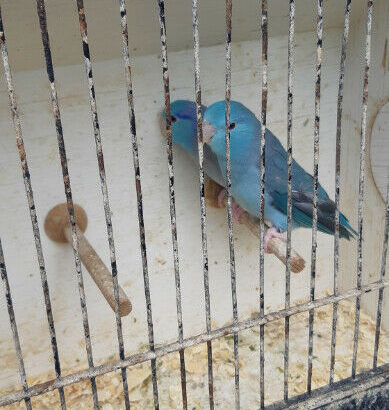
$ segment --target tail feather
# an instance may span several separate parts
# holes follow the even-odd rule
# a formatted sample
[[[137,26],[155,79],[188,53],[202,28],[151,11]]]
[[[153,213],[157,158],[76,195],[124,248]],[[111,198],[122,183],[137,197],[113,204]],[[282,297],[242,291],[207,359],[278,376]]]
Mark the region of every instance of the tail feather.
[[[340,227],[340,236],[345,238],[349,240],[351,238],[350,237],[354,239],[358,234],[352,227],[349,223],[347,218],[342,214],[340,213],[339,217]]]
[[[312,226],[313,208],[313,199],[312,194],[304,192],[300,190],[301,191],[292,191],[293,217],[299,225],[308,227]],[[324,233],[331,234],[333,235],[335,231],[335,213],[336,207],[334,202],[328,198],[324,200],[318,200],[317,212],[318,222],[318,230]],[[350,225],[347,218],[341,213],[339,220],[340,224],[339,231],[340,237],[349,240],[356,237],[357,233]]]

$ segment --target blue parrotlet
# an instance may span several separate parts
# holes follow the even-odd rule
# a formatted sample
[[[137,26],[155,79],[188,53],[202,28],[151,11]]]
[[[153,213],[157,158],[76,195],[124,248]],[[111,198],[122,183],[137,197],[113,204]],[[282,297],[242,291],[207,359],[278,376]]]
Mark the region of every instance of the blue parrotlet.
[[[253,216],[259,217],[260,147],[261,124],[253,113],[240,102],[231,101],[230,125],[231,195],[239,206],[233,209],[235,219],[239,220],[239,216],[243,209]],[[267,243],[271,237],[279,237],[285,240],[287,227],[287,154],[281,143],[271,131],[266,128],[265,137],[266,144],[265,153],[265,219],[271,222],[273,226],[266,232],[264,247],[267,252]],[[292,165],[292,229],[300,227],[312,228],[313,202],[313,177],[304,170],[294,159]],[[208,146],[216,157],[224,180],[217,183],[226,187],[225,121],[225,100],[213,104],[206,109],[204,115],[203,130],[204,146]],[[321,185],[318,184],[317,196],[318,231],[333,235],[335,227],[335,205]],[[357,234],[344,215],[340,213],[340,237],[348,239]]]

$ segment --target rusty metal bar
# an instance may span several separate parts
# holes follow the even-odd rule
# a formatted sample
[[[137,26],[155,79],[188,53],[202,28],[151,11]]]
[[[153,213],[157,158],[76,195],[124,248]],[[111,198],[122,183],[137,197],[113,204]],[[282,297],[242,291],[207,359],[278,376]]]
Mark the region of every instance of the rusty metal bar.
[[[155,348],[150,289],[148,267],[143,208],[143,201],[141,183],[141,179],[136,128],[131,70],[128,37],[127,13],[125,0],[119,0],[119,6],[121,19],[122,39],[122,46],[125,69],[125,73],[127,92],[127,97],[129,109],[129,119],[131,139],[133,161],[137,201],[137,207],[139,227],[140,244],[141,252],[146,306],[148,330],[149,348],[153,352]],[[151,361],[151,369],[154,403],[158,408],[158,391],[156,367],[156,362],[154,358]]]
[[[386,263],[388,247],[389,225],[389,174],[388,176],[387,192],[386,203],[386,208],[385,221],[384,234],[382,255],[381,264],[380,277],[380,281],[384,281],[386,270]],[[377,369],[377,361],[379,345],[382,311],[384,293],[382,288],[379,291],[377,309],[376,324],[376,328],[374,350],[373,365],[373,369]]]
[[[321,79],[322,44],[323,34],[323,0],[317,0],[317,44],[316,67],[315,98],[314,142],[314,148],[313,179],[313,210],[312,233],[311,264],[310,293],[310,301],[313,301],[315,297],[316,261],[317,239],[317,224],[318,220],[317,211],[317,204],[318,200],[317,196],[318,182],[319,148],[320,114]],[[309,330],[308,355],[307,393],[310,394],[312,389],[312,371],[313,349],[314,315],[314,310],[309,310]]]
[[[238,322],[238,310],[237,303],[236,280],[235,258],[233,230],[232,207],[231,184],[231,171],[230,148],[230,111],[231,89],[231,41],[232,19],[232,0],[226,0],[226,62],[225,101],[225,134],[226,156],[226,179],[227,201],[228,233],[230,260],[231,287],[232,295],[233,320],[236,325]],[[234,348],[235,390],[235,408],[240,409],[239,368],[239,355],[238,350],[239,338],[238,333],[234,333]]]
[[[74,208],[66,155],[61,118],[56,89],[53,64],[52,60],[47,23],[45,4],[44,0],[37,0],[37,11],[40,25],[42,41],[45,59],[47,73],[50,85],[50,94],[57,135],[58,145],[63,177],[64,187],[68,210],[70,223],[72,228],[72,244],[78,281],[78,285],[83,323],[87,357],[89,368],[94,368],[93,356],[86,301],[81,265],[78,249],[78,241],[74,213]],[[94,407],[98,410],[98,398],[95,377],[90,377]]]
[[[196,105],[197,123],[198,155],[199,157],[199,171],[200,193],[202,246],[203,260],[203,272],[205,300],[206,326],[207,334],[211,331],[210,293],[209,290],[209,272],[207,239],[206,220],[205,192],[204,171],[203,166],[204,162],[203,143],[202,116],[201,88],[200,77],[200,63],[199,54],[200,50],[199,39],[199,31],[198,26],[199,22],[198,9],[198,0],[192,0],[192,7],[193,39],[194,55],[195,94]],[[208,370],[209,405],[211,410],[214,410],[214,390],[213,375],[212,352],[212,344],[209,340],[207,344]]]
[[[267,408],[269,410],[284,410],[323,409],[327,410],[352,409],[386,409],[389,398],[389,365],[384,365],[374,370],[366,371],[358,375],[354,379],[350,378],[344,379],[333,384],[324,386],[313,391],[312,394],[305,393],[294,397],[290,399],[287,405],[283,402],[274,403]]]
[[[175,198],[174,179],[173,153],[172,144],[171,116],[170,107],[170,93],[169,80],[166,31],[165,12],[165,7],[164,0],[157,0],[159,11],[162,64],[165,104],[167,142],[168,167],[169,183],[169,191],[171,227],[174,265],[176,292],[177,322],[178,322],[178,340],[181,344],[183,340],[183,330],[182,311],[180,278],[178,248],[177,236]],[[183,409],[187,409],[186,376],[184,350],[179,350],[180,360],[181,385],[183,405]]]
[[[105,168],[99,121],[98,117],[92,66],[88,41],[87,24],[83,0],[76,0],[84,58],[85,69],[88,85],[90,106],[93,126],[100,180],[105,215],[108,243],[110,254],[112,280],[115,303],[115,313],[118,343],[119,352],[119,356],[121,360],[125,357],[121,317],[120,312],[119,291],[117,265],[111,214]],[[122,369],[121,373],[122,377],[124,400],[126,409],[130,408],[126,369]]]
[[[27,161],[19,115],[15,94],[11,70],[9,62],[1,11],[0,6],[0,43],[1,55],[3,62],[4,72],[8,90],[10,108],[20,160],[21,166],[32,227],[40,272],[41,282],[43,292],[52,350],[55,372],[57,378],[61,376],[61,369],[57,343],[56,335],[50,295],[44,258],[42,248],[40,233],[34,199],[30,173]],[[66,409],[65,396],[62,387],[59,391],[60,400],[62,409]]]
[[[268,75],[267,77],[268,65],[268,7],[267,0],[262,0],[261,5],[261,22],[262,44],[262,95],[261,118],[260,154],[260,218],[259,231],[260,237],[259,246],[259,309],[260,317],[264,317],[264,245],[265,223],[264,211],[265,203],[265,136],[267,120]],[[260,325],[260,408],[264,408],[265,387],[264,364],[265,360],[264,325]]]
[[[359,289],[352,289],[342,294],[329,296],[316,299],[311,302],[295,305],[289,308],[269,313],[263,316],[245,320],[234,324],[213,330],[209,333],[203,333],[183,340],[183,343],[176,342],[158,347],[153,351],[149,351],[132,355],[123,360],[114,361],[100,366],[74,373],[56,380],[54,379],[44,383],[35,385],[30,387],[27,392],[21,391],[7,394],[0,397],[0,406],[4,406],[22,400],[26,397],[30,397],[38,395],[72,384],[108,373],[126,367],[131,366],[151,360],[203,343],[219,338],[278,320],[294,315],[334,303],[338,303],[343,300],[348,299],[385,288],[389,286],[389,281],[378,281],[363,286]]]
[[[288,74],[287,121],[287,154],[288,176],[287,205],[287,242],[286,265],[285,294],[285,309],[290,308],[290,270],[291,242],[292,203],[291,197],[292,193],[292,116],[293,94],[293,81],[294,59],[294,34],[295,30],[294,26],[295,20],[295,0],[289,0],[289,24],[288,47]],[[288,388],[289,366],[289,317],[285,317],[285,332],[284,369],[284,400],[288,401]]]
[[[28,388],[24,363],[18,332],[13,305],[10,287],[6,268],[4,255],[1,240],[0,238],[0,275],[4,286],[5,296],[11,329],[13,337],[15,348],[16,353],[18,361],[19,373],[21,384],[23,388],[24,392],[27,392]],[[26,407],[28,410],[32,409],[30,397],[26,397],[25,400]],[[3,32],[1,21],[1,9],[0,12],[0,32]]]
[[[335,212],[335,223],[334,246],[334,277],[333,290],[335,297],[338,293],[338,278],[339,256],[339,218],[340,186],[340,166],[342,122],[343,100],[343,92],[345,69],[345,64],[347,44],[349,32],[349,25],[351,0],[346,0],[343,35],[342,40],[340,63],[340,70],[338,91],[337,110],[336,148],[335,182],[335,203],[336,207]],[[332,327],[331,346],[330,373],[329,384],[333,384],[334,376],[335,357],[336,343],[337,315],[338,303],[333,303],[333,314]]]
[[[371,50],[371,28],[372,18],[373,0],[368,0],[366,23],[365,58],[365,66],[363,88],[362,113],[361,124],[360,153],[359,185],[358,208],[358,237],[357,272],[357,288],[360,289],[362,282],[363,256],[362,252],[363,230],[363,213],[365,182],[365,164],[366,142],[367,111],[368,95],[368,88]],[[352,377],[354,378],[356,374],[357,352],[358,347],[359,325],[361,300],[361,296],[357,296],[356,301],[355,323],[353,352],[352,365]]]

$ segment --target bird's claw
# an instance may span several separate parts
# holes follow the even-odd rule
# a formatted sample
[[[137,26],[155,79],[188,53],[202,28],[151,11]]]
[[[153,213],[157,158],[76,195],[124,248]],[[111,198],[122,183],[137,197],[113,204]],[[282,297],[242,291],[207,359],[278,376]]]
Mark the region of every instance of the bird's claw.
[[[264,249],[265,253],[272,253],[270,249],[269,248],[269,241],[273,238],[279,238],[285,242],[286,240],[286,232],[280,233],[276,228],[272,227],[267,230],[267,231],[264,238]]]
[[[232,209],[233,219],[234,217],[235,222],[240,223],[241,223],[240,220],[242,213],[243,215],[244,210],[235,202],[233,202]]]
[[[235,201],[233,201],[232,206],[232,213],[234,220],[238,223],[240,223],[240,218],[244,211]],[[225,206],[225,199],[227,194],[227,190],[224,188],[219,192],[217,201],[220,208],[224,208]]]
[[[224,203],[227,192],[225,188],[224,188],[219,192],[218,197],[218,205],[220,208],[224,208],[225,207]]]

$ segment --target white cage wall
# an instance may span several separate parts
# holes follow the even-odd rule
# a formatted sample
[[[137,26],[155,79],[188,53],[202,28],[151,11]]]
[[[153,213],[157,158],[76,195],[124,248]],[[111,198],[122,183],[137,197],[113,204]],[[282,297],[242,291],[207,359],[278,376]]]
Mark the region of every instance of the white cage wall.
[[[129,137],[128,113],[121,49],[120,17],[116,1],[85,1],[91,51],[117,254],[119,282],[129,295],[134,307],[133,313],[122,320],[126,355],[137,351],[140,345],[148,342],[135,196]],[[165,144],[160,134],[157,116],[164,104],[160,64],[160,42],[157,10],[154,3],[135,1],[128,4],[130,45],[134,49],[133,70],[134,97],[142,176],[145,223],[156,343],[177,340],[174,275],[171,242]],[[30,375],[52,369],[51,354],[36,256],[9,111],[7,90],[2,76],[0,94],[1,136],[0,171],[1,202],[0,229],[27,371]],[[86,209],[89,220],[87,236],[108,266],[109,258],[84,69],[76,7],[73,2],[57,1],[47,3],[47,17],[74,200]],[[21,1],[5,1],[2,8],[9,53],[40,224],[53,206],[64,201],[60,167],[35,4]],[[205,330],[202,276],[200,219],[197,169],[176,149],[175,158],[177,222],[185,338]],[[341,206],[355,228],[357,219],[360,125],[364,60],[366,2],[353,0],[345,75],[342,132],[341,186]],[[315,60],[316,46],[315,28],[316,10],[311,1],[296,1],[296,58],[294,78],[293,137],[294,156],[308,171],[312,171]],[[52,243],[41,230],[61,360],[69,367],[85,359],[81,317],[71,248]],[[319,180],[334,198],[336,110],[340,50],[344,15],[344,3],[328,0],[324,5],[324,23]],[[233,6],[232,37],[232,98],[242,101],[260,117],[261,85],[259,4],[251,2]],[[268,127],[286,144],[286,118],[288,2],[278,0],[269,4],[269,68]],[[200,5],[201,78],[204,104],[224,98],[225,38],[225,10],[223,1],[210,1]],[[194,98],[191,2],[170,1],[166,3],[171,98]],[[219,327],[231,319],[230,288],[226,218],[224,212],[208,209],[209,268],[212,321]],[[372,34],[372,59],[369,85],[368,136],[376,114],[389,95],[387,40],[388,34],[389,5],[383,0],[374,2]],[[363,281],[369,283],[379,279],[385,207],[370,174],[367,154],[364,218]],[[239,318],[245,318],[258,310],[258,242],[243,227],[235,226]],[[85,271],[84,276],[95,364],[102,363],[118,349],[113,315]],[[268,255],[265,261],[265,312],[279,309],[284,303],[284,266]],[[311,248],[311,231],[293,232],[293,245],[307,260],[307,269],[291,279],[292,304],[309,298],[309,264]],[[317,297],[333,290],[333,238],[318,234]],[[1,386],[17,384],[17,369],[5,304],[1,303],[1,326],[2,330],[1,352],[6,368],[0,372]],[[341,241],[339,278],[342,291],[356,286],[357,243]],[[363,307],[372,316],[376,315],[377,297],[375,293],[363,296]],[[383,327],[389,328],[387,297],[383,309]]]

